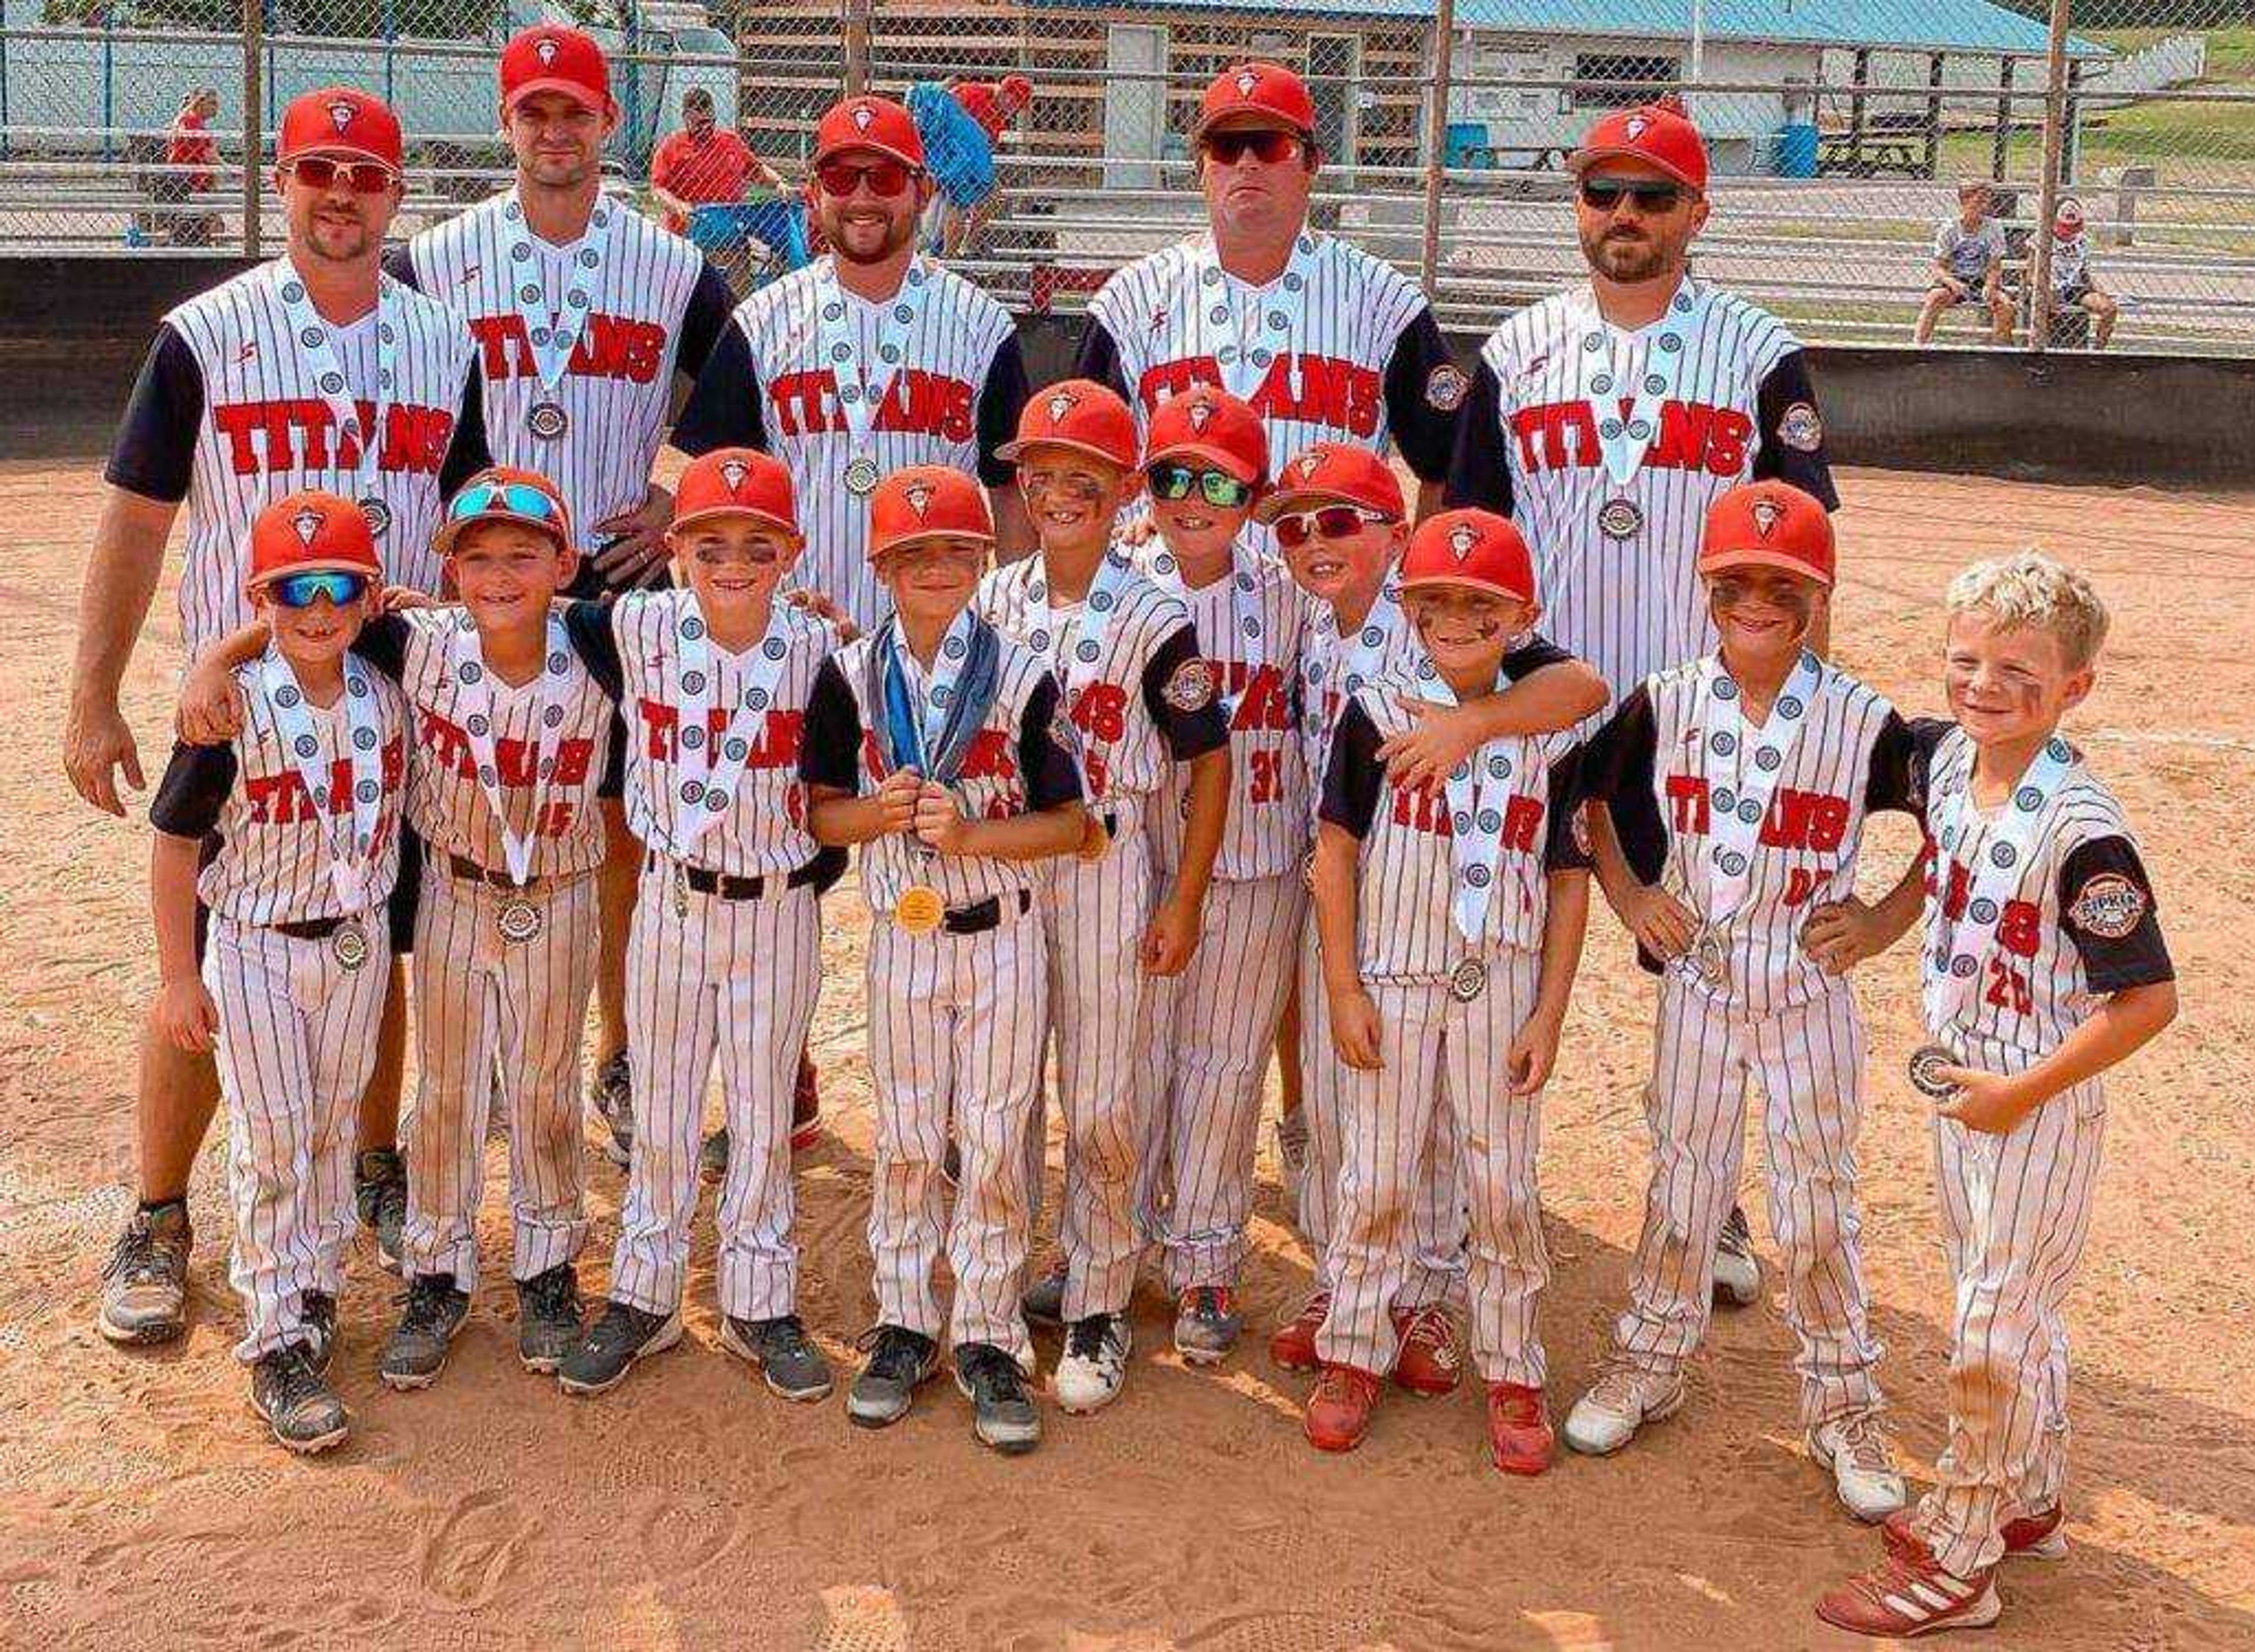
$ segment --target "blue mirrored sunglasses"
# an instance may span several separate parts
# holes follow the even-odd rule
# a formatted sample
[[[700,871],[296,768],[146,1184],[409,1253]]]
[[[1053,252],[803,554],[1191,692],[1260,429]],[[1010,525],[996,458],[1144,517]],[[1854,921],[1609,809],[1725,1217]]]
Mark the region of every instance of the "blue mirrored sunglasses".
[[[268,588],[270,599],[278,606],[294,610],[310,607],[317,598],[326,597],[334,606],[341,606],[356,601],[366,593],[369,583],[364,576],[341,571],[316,570],[283,576],[271,581]]]
[[[462,522],[493,511],[501,511],[544,522],[555,522],[559,511],[556,501],[540,489],[524,483],[474,482],[463,487],[448,505],[448,520]]]

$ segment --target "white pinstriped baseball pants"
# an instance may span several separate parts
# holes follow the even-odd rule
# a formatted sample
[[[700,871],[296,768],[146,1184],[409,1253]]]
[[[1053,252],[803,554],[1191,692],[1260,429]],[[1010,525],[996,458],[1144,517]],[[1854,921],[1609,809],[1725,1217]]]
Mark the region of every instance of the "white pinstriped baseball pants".
[[[731,1150],[716,1208],[718,1300],[724,1316],[759,1320],[795,1312],[798,1252],[791,1236],[796,1207],[789,1143],[797,1066],[812,1017],[820,984],[818,900],[811,887],[784,889],[783,873],[759,900],[734,900],[685,890],[686,916],[678,913],[674,861],[649,857],[639,880],[627,957],[629,1046],[633,1068],[635,1137],[609,1289],[611,1298],[653,1313],[671,1314],[682,1300],[699,1192],[698,1158],[705,1096],[717,1057]]]
[[[1962,1577],[1998,1560],[2002,1553],[2001,1525],[2016,1514],[2044,1510],[2059,1502],[2066,1480],[2068,1440],[2069,1340],[2062,1308],[2085,1242],[2102,1153],[2106,1111],[2102,1085],[2093,1080],[2054,1097],[2005,1136],[1984,1134],[1942,1118],[1933,1122],[1940,1216],[1955,1289],[1948,1438],[1936,1466],[1937,1485],[1919,1505],[1915,1520],[1943,1567]],[[2037,1058],[1991,1040],[1958,1040],[1970,1066],[2001,1074],[2023,1070]]]
[[[868,1232],[878,1320],[938,1340],[944,1327],[955,1348],[986,1342],[1009,1351],[1030,1369],[1034,1353],[1018,1297],[1030,1234],[1023,1145],[1039,1090],[1050,977],[1038,901],[1015,918],[1018,896],[1002,897],[1003,922],[977,934],[910,934],[879,912],[871,925],[866,973],[875,1131]],[[943,1243],[956,1282],[952,1307],[943,1316],[931,1278]],[[951,1126],[959,1149],[959,1179],[950,1217],[940,1172]]]
[[[369,949],[357,970],[343,968],[329,939],[298,939],[213,914],[200,975],[217,1007],[216,1068],[229,1121],[228,1180],[235,1228],[228,1276],[244,1306],[247,1331],[234,1352],[245,1364],[305,1337],[303,1299],[308,1291],[340,1295],[345,1276],[345,1250],[355,1225],[352,1180],[356,1105],[375,1062],[376,1034],[390,976],[389,928],[380,902],[358,920]]]
[[[1472,1362],[1482,1380],[1542,1387],[1545,1375],[1544,1352],[1535,1326],[1540,1297],[1549,1276],[1536,1186],[1542,1098],[1516,1098],[1508,1092],[1507,1058],[1511,1042],[1535,1005],[1542,970],[1539,953],[1510,948],[1489,954],[1486,989],[1468,1003],[1452,998],[1446,980],[1365,981],[1380,1019],[1380,1071],[1339,1068],[1342,1157],[1337,1194],[1331,1306],[1315,1341],[1321,1360],[1380,1375],[1391,1371],[1400,1348],[1388,1309],[1399,1306],[1413,1262],[1412,1222],[1437,1137],[1469,1198],[1465,1262]]]
[[[1163,1243],[1168,1288],[1177,1293],[1198,1285],[1235,1285],[1245,1259],[1263,1082],[1293,971],[1308,897],[1296,872],[1268,878],[1214,880],[1208,887],[1198,947],[1181,976],[1150,982],[1146,1081],[1147,1116],[1137,1200],[1147,1242]]]
[[[1300,1228],[1314,1255],[1313,1284],[1317,1290],[1332,1290],[1335,1281],[1333,1241],[1341,1155],[1340,1095],[1347,1076],[1332,1045],[1314,925],[1303,923],[1297,975],[1301,1012],[1299,1047],[1303,1102],[1309,1132],[1299,1199]],[[1421,1159],[1420,1180],[1409,1214],[1408,1260],[1393,1306],[1406,1310],[1427,1307],[1462,1294],[1465,1264],[1465,1203],[1445,1122],[1437,1109]]]
[[[1703,1339],[1711,1312],[1713,1261],[1722,1229],[1738,1194],[1745,1137],[1746,1083],[1750,1075],[1762,1090],[1770,1224],[1784,1260],[1785,1312],[1797,1336],[1801,1420],[1805,1427],[1883,1404],[1875,1368],[1884,1349],[1872,1333],[1860,1260],[1856,1155],[1865,1039],[1852,990],[1844,984],[1815,998],[1759,1016],[1746,1015],[1679,962],[1661,976],[1653,1074],[1646,1101],[1654,1155],[1626,1309],[1615,1325],[1619,1350],[1642,1368],[1661,1373],[1681,1366]]]
[[[523,1280],[576,1259],[587,1239],[577,1080],[580,1046],[595,967],[598,881],[591,873],[538,886],[525,897],[543,918],[539,934],[527,942],[506,942],[496,926],[502,906],[521,897],[451,874],[443,851],[428,852],[417,915],[414,991],[418,1078],[414,1104],[404,1121],[402,1147],[410,1176],[402,1258],[404,1274],[449,1273],[465,1292],[474,1289],[477,1270],[474,1223],[482,1193],[485,1141],[496,1074],[508,1114],[513,1278]]]
[[[1065,1125],[1064,1198],[1057,1234],[1068,1271],[1062,1312],[1067,1324],[1097,1312],[1123,1312],[1129,1303],[1142,1248],[1135,1200],[1147,1116],[1144,1036],[1150,997],[1138,953],[1153,907],[1153,874],[1141,799],[1128,797],[1099,812],[1115,824],[1106,853],[1094,862],[1067,856],[1047,862],[1037,872],[1034,886],[1047,943],[1049,998],[1060,1105]],[[1024,1148],[1029,1211],[1039,1211],[1045,1118],[1037,1090]]]

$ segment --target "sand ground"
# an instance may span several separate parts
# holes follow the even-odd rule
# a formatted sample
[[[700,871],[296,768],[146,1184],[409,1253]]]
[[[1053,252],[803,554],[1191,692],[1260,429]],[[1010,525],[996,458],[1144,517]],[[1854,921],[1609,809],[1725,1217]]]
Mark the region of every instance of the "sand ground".
[[[688,1339],[609,1399],[576,1404],[516,1368],[508,1289],[488,1283],[441,1386],[394,1396],[372,1374],[395,1286],[364,1252],[354,1261],[337,1368],[356,1424],[346,1449],[300,1464],[268,1444],[242,1404],[216,1138],[198,1169],[193,1333],[156,1353],[115,1352],[91,1328],[96,1272],[128,1204],[132,1034],[153,977],[143,917],[146,827],[94,815],[68,793],[57,757],[76,592],[96,490],[94,462],[1,465],[1,812],[10,850],[0,864],[0,1647],[627,1647],[1219,1648],[1837,1646],[1808,1602],[1877,1545],[1840,1513],[1794,1429],[1789,1335],[1774,1301],[1718,1319],[1681,1414],[1616,1460],[1567,1460],[1540,1482],[1507,1481],[1485,1463],[1478,1396],[1388,1402],[1358,1454],[1322,1459],[1298,1435],[1302,1381],[1269,1366],[1256,1338],[1218,1372],[1188,1370],[1167,1349],[1165,1305],[1139,1297],[1137,1361],[1123,1400],[1089,1420],[1047,1411],[1040,1452],[1006,1462],[973,1445],[962,1402],[936,1384],[907,1424],[881,1435],[773,1399],[716,1349],[709,1230],[700,1234]],[[2255,872],[2237,851],[2255,776],[2254,501],[1848,472],[1837,653],[1912,711],[1937,707],[1938,593],[1968,558],[2034,541],[2089,566],[2116,607],[2118,639],[2075,733],[2119,789],[2140,831],[2185,988],[2183,1020],[2112,1084],[2107,1166],[2077,1292],[2069,1561],[2010,1572],[1996,1648],[2255,1647],[2255,1134],[2248,1122],[2255,969],[2228,938],[2255,903]],[[1568,1404],[1598,1359],[1637,1228],[1650,992],[1601,914],[1546,1110],[1543,1190],[1556,1278],[1543,1312],[1557,1399]],[[1863,977],[1874,1051],[1863,1147],[1866,1261],[1907,1460],[1923,1476],[1940,1445],[1947,1299],[1921,1106],[1898,1074],[1914,1038],[1914,963],[1900,948]],[[833,898],[818,1032],[831,1131],[799,1166],[806,1318],[841,1361],[871,1313],[863,1228],[870,1171],[858,900]],[[1308,1273],[1264,1157],[1247,1301],[1261,1330],[1298,1298]],[[145,762],[159,766],[179,648],[168,583],[126,686]],[[595,1164],[587,1284],[601,1289],[621,1177]],[[1899,821],[1872,834],[1866,879],[1888,878],[1909,844]],[[506,1238],[490,1190],[483,1237]]]

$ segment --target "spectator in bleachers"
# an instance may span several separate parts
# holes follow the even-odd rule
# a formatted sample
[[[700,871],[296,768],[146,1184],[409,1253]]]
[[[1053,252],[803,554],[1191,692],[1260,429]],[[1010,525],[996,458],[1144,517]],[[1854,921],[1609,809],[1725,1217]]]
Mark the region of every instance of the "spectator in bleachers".
[[[2056,210],[2053,227],[2054,242],[2050,263],[2051,309],[2055,317],[2073,308],[2085,311],[2092,320],[2092,347],[2104,350],[2121,312],[2118,299],[2101,286],[2090,262],[2090,245],[2082,206],[2071,198],[2062,201]]]
[[[216,186],[217,143],[208,131],[208,122],[219,108],[218,94],[210,88],[195,88],[185,95],[166,135],[165,169],[157,178],[151,193],[160,204],[184,205],[195,196],[210,192]],[[213,235],[214,219],[208,214],[185,212],[165,214],[159,223],[176,244],[193,245],[208,244]]]
[[[924,83],[911,88],[907,101],[924,145],[929,169],[936,186],[939,228],[931,244],[941,256],[958,257],[987,215],[995,188],[994,150],[1010,123],[1031,102],[1032,87],[1025,77],[1013,74],[996,82],[956,79],[943,88]]]
[[[1942,313],[1960,304],[1978,304],[1988,311],[1993,341],[2006,343],[2011,337],[2013,318],[2013,304],[2003,290],[2004,226],[1992,214],[1993,196],[1989,184],[1970,179],[1957,186],[1958,213],[1941,224],[1935,241],[1932,281],[1914,327],[1914,342],[1928,343]]]
[[[685,233],[690,214],[699,205],[741,201],[753,181],[780,194],[787,190],[783,178],[752,150],[736,132],[718,128],[713,94],[702,87],[691,87],[681,98],[682,128],[659,142],[651,160],[651,192],[665,210],[665,227],[678,234]]]

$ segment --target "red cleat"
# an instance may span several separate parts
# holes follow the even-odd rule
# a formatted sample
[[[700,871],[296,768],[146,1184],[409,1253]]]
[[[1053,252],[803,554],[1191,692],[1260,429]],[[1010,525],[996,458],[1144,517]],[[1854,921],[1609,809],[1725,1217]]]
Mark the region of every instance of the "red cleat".
[[[1973,1577],[1961,1578],[1942,1569],[1924,1543],[1914,1536],[1900,1539],[1890,1533],[1886,1558],[1878,1567],[1849,1579],[1822,1595],[1815,1608],[1820,1620],[1850,1632],[1882,1639],[1903,1638],[1943,1630],[1988,1627],[1998,1620],[2002,1609],[1993,1586],[1994,1568],[1985,1568]]]
[[[1541,1388],[1493,1382],[1487,1386],[1486,1404],[1487,1424],[1493,1460],[1501,1472],[1528,1476],[1539,1474],[1551,1466],[1556,1445]]]
[[[1400,1346],[1392,1375],[1394,1382],[1409,1391],[1429,1396],[1443,1396],[1455,1392],[1461,1380],[1462,1364],[1454,1326],[1444,1307],[1435,1305],[1415,1310],[1393,1310],[1392,1317]]]
[[[1336,1364],[1324,1367],[1306,1404],[1303,1427],[1309,1442],[1321,1451],[1342,1452],[1354,1449],[1366,1437],[1378,1401],[1380,1378],[1355,1368]]]
[[[822,1132],[819,1096],[815,1069],[808,1054],[801,1052],[794,1088],[794,1108],[789,1144],[793,1152],[804,1152],[818,1141]]]
[[[2058,1504],[2048,1510],[2019,1516],[2006,1521],[2001,1530],[2005,1558],[2064,1559],[2069,1548],[2063,1530],[2063,1508]],[[1883,1538],[1891,1553],[1917,1553],[1924,1548],[1924,1542],[1914,1527],[1914,1510],[1906,1508],[1889,1516],[1883,1526]]]
[[[1294,1371],[1317,1371],[1322,1365],[1314,1341],[1327,1316],[1331,1299],[1328,1292],[1317,1291],[1309,1296],[1296,1318],[1280,1327],[1272,1334],[1268,1349],[1272,1362],[1282,1368]]]

